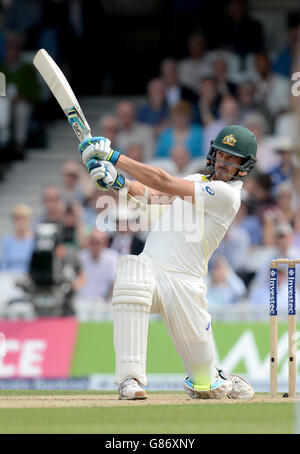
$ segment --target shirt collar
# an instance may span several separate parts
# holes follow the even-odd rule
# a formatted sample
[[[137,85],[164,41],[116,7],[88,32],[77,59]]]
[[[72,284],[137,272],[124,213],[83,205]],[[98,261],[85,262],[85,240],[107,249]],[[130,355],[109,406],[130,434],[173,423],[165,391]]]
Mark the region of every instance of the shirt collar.
[[[237,189],[242,190],[243,185],[243,181],[239,180],[234,180],[236,181],[229,181],[228,184],[233,187]]]

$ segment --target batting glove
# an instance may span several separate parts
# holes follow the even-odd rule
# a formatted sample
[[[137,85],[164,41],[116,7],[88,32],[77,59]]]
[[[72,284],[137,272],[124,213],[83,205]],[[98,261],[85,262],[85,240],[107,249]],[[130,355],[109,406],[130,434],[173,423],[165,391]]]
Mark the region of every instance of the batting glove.
[[[118,151],[112,150],[110,146],[112,142],[108,138],[102,137],[91,137],[93,138],[86,139],[81,142],[79,146],[79,149],[83,163],[85,166],[90,159],[94,158],[105,161],[112,162],[110,163],[115,164],[119,158],[120,154]]]
[[[108,191],[111,187],[118,190],[124,187],[125,183],[125,177],[117,171],[111,162],[103,161],[98,160],[100,159],[92,158],[86,163],[86,167],[89,172],[92,182],[98,189],[104,191]]]

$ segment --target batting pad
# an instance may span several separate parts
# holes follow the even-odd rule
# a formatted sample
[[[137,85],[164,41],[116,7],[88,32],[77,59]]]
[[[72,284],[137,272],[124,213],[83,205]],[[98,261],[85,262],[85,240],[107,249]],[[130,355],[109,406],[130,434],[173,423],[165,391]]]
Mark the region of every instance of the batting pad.
[[[124,256],[118,262],[112,300],[113,308],[114,340],[115,355],[116,361],[115,383],[119,384],[125,379],[129,377],[133,377],[139,380],[143,385],[147,385],[146,372],[146,361],[148,326],[149,314],[152,302],[155,281],[149,264],[138,256]]]

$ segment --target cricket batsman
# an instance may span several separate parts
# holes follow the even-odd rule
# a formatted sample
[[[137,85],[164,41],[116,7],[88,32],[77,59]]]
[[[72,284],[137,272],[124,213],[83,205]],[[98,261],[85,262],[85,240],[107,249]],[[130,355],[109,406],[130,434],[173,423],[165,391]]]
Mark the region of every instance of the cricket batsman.
[[[257,144],[255,136],[246,128],[235,124],[222,129],[211,144],[207,157],[206,175],[196,174],[180,178],[172,176],[162,169],[135,161],[111,149],[109,138],[95,137],[82,141],[79,147],[83,161],[93,182],[99,190],[124,189],[132,196],[145,198],[149,204],[159,196],[169,200],[169,205],[148,235],[143,252],[139,256],[125,255],[118,261],[112,300],[113,309],[114,341],[116,360],[115,382],[118,386],[119,399],[146,399],[146,357],[149,313],[158,313],[163,319],[168,332],[182,361],[188,377],[184,383],[184,389],[190,398],[209,399],[232,398],[237,399],[252,398],[254,393],[250,383],[238,376],[224,373],[216,367],[210,314],[207,309],[206,287],[202,279],[207,273],[209,259],[220,243],[236,215],[240,205],[243,178],[250,172],[256,162]],[[192,216],[186,216],[180,229],[159,229],[165,216],[177,220],[188,206]],[[202,224],[196,235],[190,235],[192,220],[196,220],[195,228]],[[119,170],[128,173],[134,180],[126,179]]]

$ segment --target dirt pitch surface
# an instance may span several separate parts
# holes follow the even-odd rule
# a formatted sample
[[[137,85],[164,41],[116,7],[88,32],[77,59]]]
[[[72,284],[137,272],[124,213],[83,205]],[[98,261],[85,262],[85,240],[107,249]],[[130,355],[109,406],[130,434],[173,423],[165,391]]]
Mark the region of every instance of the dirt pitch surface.
[[[82,394],[75,395],[77,394],[60,395],[22,395],[0,396],[0,408],[47,408],[70,407],[117,407],[140,406],[171,405],[189,405],[206,404],[210,405],[219,404],[260,403],[277,403],[282,402],[284,403],[296,401],[296,399],[284,398],[280,396],[272,398],[267,395],[256,395],[252,400],[234,400],[230,399],[210,400],[193,400],[184,394],[166,393],[152,393],[148,395],[148,399],[144,400],[133,400],[131,401],[118,399],[117,393],[96,395]],[[297,402],[300,400],[297,396]]]

